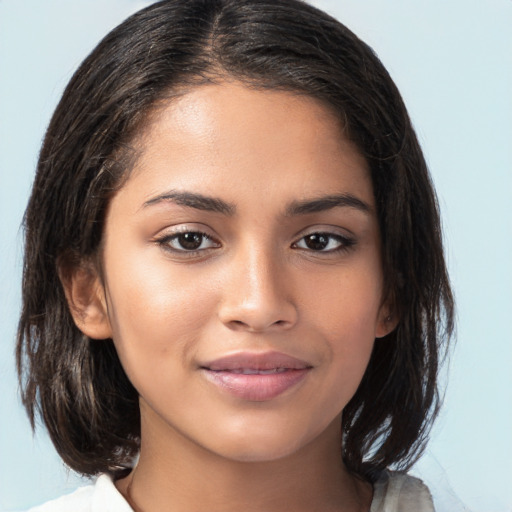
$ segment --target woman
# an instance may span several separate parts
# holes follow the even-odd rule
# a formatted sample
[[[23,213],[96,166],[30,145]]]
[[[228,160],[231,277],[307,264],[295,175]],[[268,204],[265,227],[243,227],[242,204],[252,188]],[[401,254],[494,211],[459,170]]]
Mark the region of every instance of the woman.
[[[377,510],[433,509],[426,489],[419,481],[385,472],[387,467],[407,468],[421,451],[438,404],[436,383],[438,350],[452,330],[452,299],[444,264],[436,203],[423,157],[397,89],[372,51],[337,21],[300,2],[187,2],[163,1],[137,14],[108,35],[74,75],[48,129],[28,210],[23,312],[20,324],[18,355],[20,374],[27,368],[23,399],[32,417],[37,403],[61,458],[73,469],[86,474],[105,473],[94,489],[79,493],[85,507],[100,488],[120,506],[137,510],[247,507],[268,510],[292,503],[294,509]]]

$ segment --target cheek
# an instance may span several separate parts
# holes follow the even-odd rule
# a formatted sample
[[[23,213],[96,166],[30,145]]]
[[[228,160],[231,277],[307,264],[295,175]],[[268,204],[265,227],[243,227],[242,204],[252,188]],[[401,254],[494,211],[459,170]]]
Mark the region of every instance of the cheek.
[[[372,264],[364,265],[342,269],[336,275],[315,276],[315,280],[306,286],[303,295],[304,312],[308,318],[308,322],[315,323],[325,334],[330,340],[341,340],[333,344],[342,348],[347,344],[347,348],[351,346],[351,342],[357,345],[369,340],[373,343],[379,321],[382,296],[382,278],[377,260]]]
[[[322,336],[326,344],[326,356],[330,361],[330,372],[329,383],[333,392],[331,396],[336,397],[334,390],[343,390],[343,396],[338,395],[342,408],[356,391],[367,367],[372,352],[379,323],[381,297],[380,274],[378,265],[364,267],[359,273],[356,269],[336,279],[315,288],[318,292],[309,294],[307,308],[309,321]]]
[[[215,291],[206,287],[194,287],[186,276],[179,272],[171,272],[172,266],[150,258],[130,258],[128,253],[115,260],[115,265],[106,266],[108,311],[115,345],[125,370],[135,386],[138,375],[156,375],[159,366],[165,367],[160,375],[169,374],[169,364],[175,369],[191,363],[198,333],[211,321],[216,301]],[[123,268],[129,268],[130,272],[125,272]]]

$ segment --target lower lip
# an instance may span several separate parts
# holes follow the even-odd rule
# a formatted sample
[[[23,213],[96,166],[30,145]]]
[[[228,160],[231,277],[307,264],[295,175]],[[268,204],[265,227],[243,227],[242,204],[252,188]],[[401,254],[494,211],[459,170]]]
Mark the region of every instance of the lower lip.
[[[235,373],[227,371],[215,371],[204,369],[203,371],[208,380],[214,384],[235,397],[250,401],[266,401],[277,397],[289,389],[295,386],[305,378],[310,369],[310,368],[303,369],[291,369],[284,372],[268,374],[248,374]]]

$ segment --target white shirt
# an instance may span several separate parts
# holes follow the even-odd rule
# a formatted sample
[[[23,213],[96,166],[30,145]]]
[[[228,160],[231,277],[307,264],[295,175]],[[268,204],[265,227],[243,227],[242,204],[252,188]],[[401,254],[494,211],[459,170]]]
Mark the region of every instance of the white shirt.
[[[382,475],[380,479],[374,484],[374,494],[370,510],[370,512],[435,512],[431,495],[428,489],[421,480],[408,475],[404,473],[393,473],[389,472]]]
[[[374,495],[369,512],[435,512],[428,488],[418,479],[405,474],[389,472],[383,475],[374,485]],[[95,483],[78,489],[72,493],[61,497],[31,509],[27,512],[133,512],[133,510],[115,486],[110,476],[104,474],[99,476]]]

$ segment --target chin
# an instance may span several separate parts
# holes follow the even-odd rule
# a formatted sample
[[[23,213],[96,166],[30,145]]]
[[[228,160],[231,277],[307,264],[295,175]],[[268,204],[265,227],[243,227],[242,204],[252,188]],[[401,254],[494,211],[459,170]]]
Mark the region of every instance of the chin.
[[[263,432],[259,429],[247,429],[242,433],[232,433],[228,437],[222,436],[214,446],[210,445],[210,449],[225,458],[240,462],[270,462],[288,457],[299,451],[313,440],[316,436],[308,432],[294,432],[284,428],[266,428]]]
[[[247,411],[243,414],[224,414],[215,418],[210,417],[210,427],[206,436],[204,429],[198,429],[199,422],[194,421],[194,432],[190,432],[194,441],[210,452],[229,460],[243,462],[269,462],[291,457],[311,447],[322,451],[327,446],[341,446],[341,413],[336,413],[338,407],[332,407],[332,411],[309,410],[307,415],[298,410],[285,411],[278,409],[269,409],[265,411],[260,408],[256,411]]]

